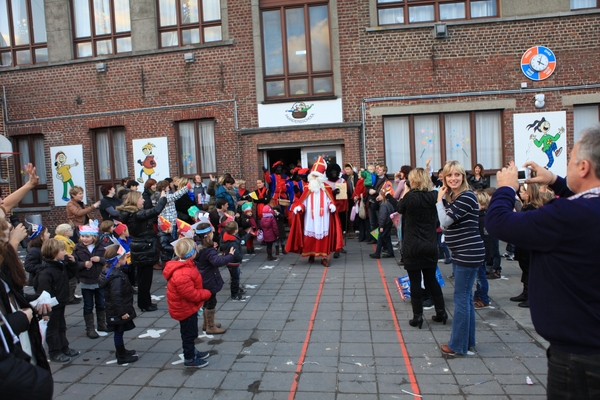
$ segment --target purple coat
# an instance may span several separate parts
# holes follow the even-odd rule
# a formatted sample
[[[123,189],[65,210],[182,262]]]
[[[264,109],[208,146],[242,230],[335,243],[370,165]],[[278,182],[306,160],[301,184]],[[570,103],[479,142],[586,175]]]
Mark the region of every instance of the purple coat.
[[[279,235],[279,231],[276,220],[273,214],[268,213],[264,213],[262,218],[260,222],[260,226],[263,231],[263,237],[264,242],[275,242]]]

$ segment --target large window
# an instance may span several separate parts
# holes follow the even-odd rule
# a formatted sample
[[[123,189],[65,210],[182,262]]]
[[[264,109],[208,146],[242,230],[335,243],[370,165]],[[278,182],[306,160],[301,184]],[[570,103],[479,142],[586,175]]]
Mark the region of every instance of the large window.
[[[596,125],[600,122],[600,106],[596,104],[597,105],[590,105],[574,106],[574,113],[573,117],[574,125],[574,142],[577,142],[580,136],[581,131],[586,128]]]
[[[83,58],[132,52],[131,35],[131,25],[129,0],[72,0],[73,10],[75,45],[75,53],[77,58]]]
[[[598,0],[570,0],[570,6],[571,10],[582,9],[592,8],[596,8],[600,7]]]
[[[222,29],[220,0],[158,0],[158,5],[160,48],[182,46],[212,42],[218,41],[222,41]]]
[[[333,92],[333,80],[330,33],[329,27],[328,4],[311,4],[280,5],[275,7],[263,8],[261,12],[264,64],[265,99],[300,98],[323,96],[331,96]],[[299,3],[289,1],[285,3]]]
[[[181,122],[178,124],[179,158],[179,172],[180,176],[193,176],[197,174],[201,175],[203,178],[212,173],[216,173],[216,156],[214,130],[214,121],[210,120],[201,120],[199,121],[191,121]]]
[[[126,151],[126,142],[125,131],[123,127],[116,127],[114,128],[104,128],[93,131],[93,139],[94,169],[96,188],[96,194],[95,198],[102,198],[99,187],[105,184],[112,184],[116,189],[121,183],[121,179],[128,177],[127,165],[128,166]]]
[[[487,171],[502,168],[501,111],[486,111],[484,112],[473,112],[417,115],[396,117],[385,117],[384,122],[384,132],[386,163],[389,171],[397,171],[403,165],[410,165],[414,167],[424,167],[427,159],[432,158],[431,166],[436,169],[440,168],[449,160],[458,160],[468,171],[477,163],[481,163]]]
[[[420,23],[439,21],[447,21],[465,19],[471,19],[497,16],[497,0],[464,0],[460,1],[452,0],[377,0],[378,20],[378,25],[390,25]]]
[[[21,207],[28,207],[49,206],[49,199],[47,182],[46,159],[44,148],[44,139],[42,135],[28,135],[26,136],[19,136],[14,138],[14,151],[18,153],[14,155],[15,167],[15,171],[23,171],[25,165],[32,163],[36,168],[36,172],[40,179],[39,184],[23,198],[19,205]],[[23,186],[29,179],[29,175],[22,173],[16,173],[17,188]]]
[[[48,62],[47,40],[44,7],[44,0],[0,0],[0,67],[35,64]]]

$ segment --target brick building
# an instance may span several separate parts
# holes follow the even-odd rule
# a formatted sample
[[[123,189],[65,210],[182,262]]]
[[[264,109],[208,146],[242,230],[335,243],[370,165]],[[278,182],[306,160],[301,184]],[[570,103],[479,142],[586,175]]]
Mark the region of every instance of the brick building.
[[[56,177],[54,149],[64,146],[80,146],[87,199],[100,199],[99,185],[141,175],[133,142],[160,137],[167,144],[154,149],[154,153],[168,159],[169,171],[156,178],[229,173],[251,182],[261,175],[261,167],[277,160],[309,166],[319,153],[341,164],[349,162],[357,166],[384,161],[392,172],[405,164],[421,167],[430,155],[435,169],[449,159],[459,159],[469,168],[478,162],[491,172],[515,157],[515,116],[541,112],[561,112],[565,122],[566,155],[581,128],[598,121],[600,98],[600,2],[593,0],[553,0],[524,2],[519,0],[285,0],[18,0],[0,0],[0,84],[2,88],[3,131],[19,154],[2,163],[1,176],[9,175],[10,186],[3,185],[4,193],[21,184],[20,166],[32,160],[43,178],[39,188],[21,204],[18,213],[42,213],[50,227],[65,221],[64,204],[55,200],[63,185]],[[545,95],[541,101],[536,106],[533,95]]]

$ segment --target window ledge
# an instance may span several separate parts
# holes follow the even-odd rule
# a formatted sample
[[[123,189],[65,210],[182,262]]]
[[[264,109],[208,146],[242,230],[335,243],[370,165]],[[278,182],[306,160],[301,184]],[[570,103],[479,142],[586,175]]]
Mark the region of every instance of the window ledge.
[[[300,102],[310,101],[327,100],[337,100],[339,96],[331,95],[329,96],[316,96],[296,98],[271,99],[262,101],[261,104],[277,104],[281,103]]]
[[[48,206],[33,206],[31,207],[16,207],[11,210],[14,213],[20,213],[43,212],[52,211],[54,207]]]

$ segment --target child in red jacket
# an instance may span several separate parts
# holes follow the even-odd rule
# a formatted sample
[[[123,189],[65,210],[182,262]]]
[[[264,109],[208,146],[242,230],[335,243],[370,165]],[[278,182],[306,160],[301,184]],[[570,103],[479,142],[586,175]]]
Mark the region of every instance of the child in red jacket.
[[[177,241],[174,250],[177,260],[168,261],[165,265],[163,275],[167,281],[167,292],[168,308],[170,316],[179,321],[184,355],[184,366],[190,368],[203,368],[209,364],[205,359],[209,357],[210,353],[198,351],[195,347],[195,340],[198,336],[198,312],[206,300],[210,299],[211,292],[203,288],[202,278],[193,261],[197,251],[195,242],[191,239],[184,238]]]

